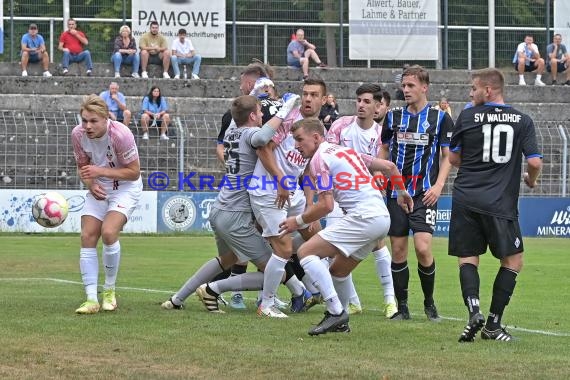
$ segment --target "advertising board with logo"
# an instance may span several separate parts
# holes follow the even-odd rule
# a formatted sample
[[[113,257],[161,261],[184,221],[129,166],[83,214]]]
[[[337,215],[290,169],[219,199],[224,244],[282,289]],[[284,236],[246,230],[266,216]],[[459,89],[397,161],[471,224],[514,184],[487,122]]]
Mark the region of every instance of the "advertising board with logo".
[[[211,228],[208,220],[211,207],[217,195],[215,192],[158,192],[157,220],[158,218],[157,229],[158,232],[180,232],[197,231],[210,232]]]

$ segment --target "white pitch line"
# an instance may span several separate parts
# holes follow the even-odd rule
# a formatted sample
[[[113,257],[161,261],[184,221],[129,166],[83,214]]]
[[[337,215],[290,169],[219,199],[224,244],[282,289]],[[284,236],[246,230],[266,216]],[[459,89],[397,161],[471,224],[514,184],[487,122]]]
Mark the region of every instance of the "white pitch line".
[[[81,282],[69,280],[53,278],[0,278],[0,281],[49,281],[59,283],[78,285],[83,285],[83,283]],[[127,290],[139,291],[153,293],[161,293],[170,294],[175,293],[175,291],[163,290],[144,288],[131,287],[117,286],[116,289]]]
[[[49,281],[58,283],[78,285],[82,285],[82,282],[55,278],[0,278],[0,281],[14,282],[17,281]],[[521,327],[511,326],[505,326],[509,329],[535,334],[560,337],[570,337],[570,333],[562,332],[557,332],[541,330],[529,329]],[[172,294],[174,291],[145,288],[131,287],[117,286],[116,289],[156,293]],[[441,316],[441,319],[455,321],[464,321],[466,318],[461,318]],[[380,311],[379,309],[371,308],[367,308],[367,310],[374,311]]]

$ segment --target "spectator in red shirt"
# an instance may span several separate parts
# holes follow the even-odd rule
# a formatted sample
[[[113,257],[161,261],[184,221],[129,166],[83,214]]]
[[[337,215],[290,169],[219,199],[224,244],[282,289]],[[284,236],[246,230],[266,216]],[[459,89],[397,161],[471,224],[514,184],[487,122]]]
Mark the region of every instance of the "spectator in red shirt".
[[[68,27],[68,30],[63,32],[60,36],[58,49],[63,52],[63,58],[62,62],[64,76],[69,72],[69,62],[80,62],[85,61],[85,63],[87,70],[86,72],[87,76],[91,76],[93,67],[91,57],[89,50],[84,50],[83,46],[88,46],[88,39],[82,31],[77,30],[77,23],[74,19],[70,18],[67,23]]]

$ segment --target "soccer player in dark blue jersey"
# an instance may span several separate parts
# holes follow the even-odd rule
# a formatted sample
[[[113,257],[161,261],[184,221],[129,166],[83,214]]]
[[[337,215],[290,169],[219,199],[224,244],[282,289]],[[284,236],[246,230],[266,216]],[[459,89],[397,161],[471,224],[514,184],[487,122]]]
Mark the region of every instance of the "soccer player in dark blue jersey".
[[[398,303],[398,312],[391,319],[410,319],[408,304],[408,294],[409,272],[407,260],[409,230],[412,230],[416,254],[418,261],[418,273],[424,295],[424,312],[430,321],[440,321],[433,297],[436,268],[431,246],[432,236],[436,222],[437,202],[451,168],[448,158],[450,137],[453,129],[453,122],[448,114],[431,106],[426,99],[429,86],[429,74],[422,66],[414,65],[403,71],[401,84],[406,106],[389,111],[384,121],[382,136],[382,146],[384,157],[395,163],[403,177],[403,181],[389,183],[387,189],[387,205],[390,212],[391,222],[389,233],[392,250],[392,271],[395,293]],[[396,190],[403,185],[412,196],[414,201],[414,208],[406,213],[396,203]]]
[[[523,266],[523,243],[518,218],[518,203],[523,153],[527,161],[527,171],[523,177],[527,187],[534,188],[542,166],[542,157],[538,149],[533,121],[530,117],[505,104],[503,99],[504,77],[497,69],[490,68],[476,71],[472,74],[472,88],[470,94],[474,107],[462,111],[458,118],[450,146],[450,162],[459,169],[454,185],[452,210],[449,235],[449,255],[458,257],[462,295],[469,312],[469,321],[459,339],[460,342],[472,342],[480,329],[482,339],[502,341],[509,341],[513,338],[501,325],[501,318],[516,285],[516,278]],[[488,245],[492,255],[500,260],[500,266],[494,282],[490,311],[486,322],[479,305],[479,256],[486,252]]]

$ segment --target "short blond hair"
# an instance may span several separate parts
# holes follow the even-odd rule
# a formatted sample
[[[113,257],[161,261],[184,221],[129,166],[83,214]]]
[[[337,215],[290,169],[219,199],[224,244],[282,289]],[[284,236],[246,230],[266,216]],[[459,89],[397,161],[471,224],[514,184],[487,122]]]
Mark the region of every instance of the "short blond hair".
[[[129,26],[128,25],[124,25],[120,27],[119,33],[121,33],[126,30],[126,32],[127,30],[129,35],[131,34],[131,30]]]
[[[81,105],[80,110],[80,114],[82,115],[84,111],[89,112],[95,113],[95,114],[104,118],[108,118],[109,112],[106,102],[102,98],[94,94],[92,94],[85,97]]]

